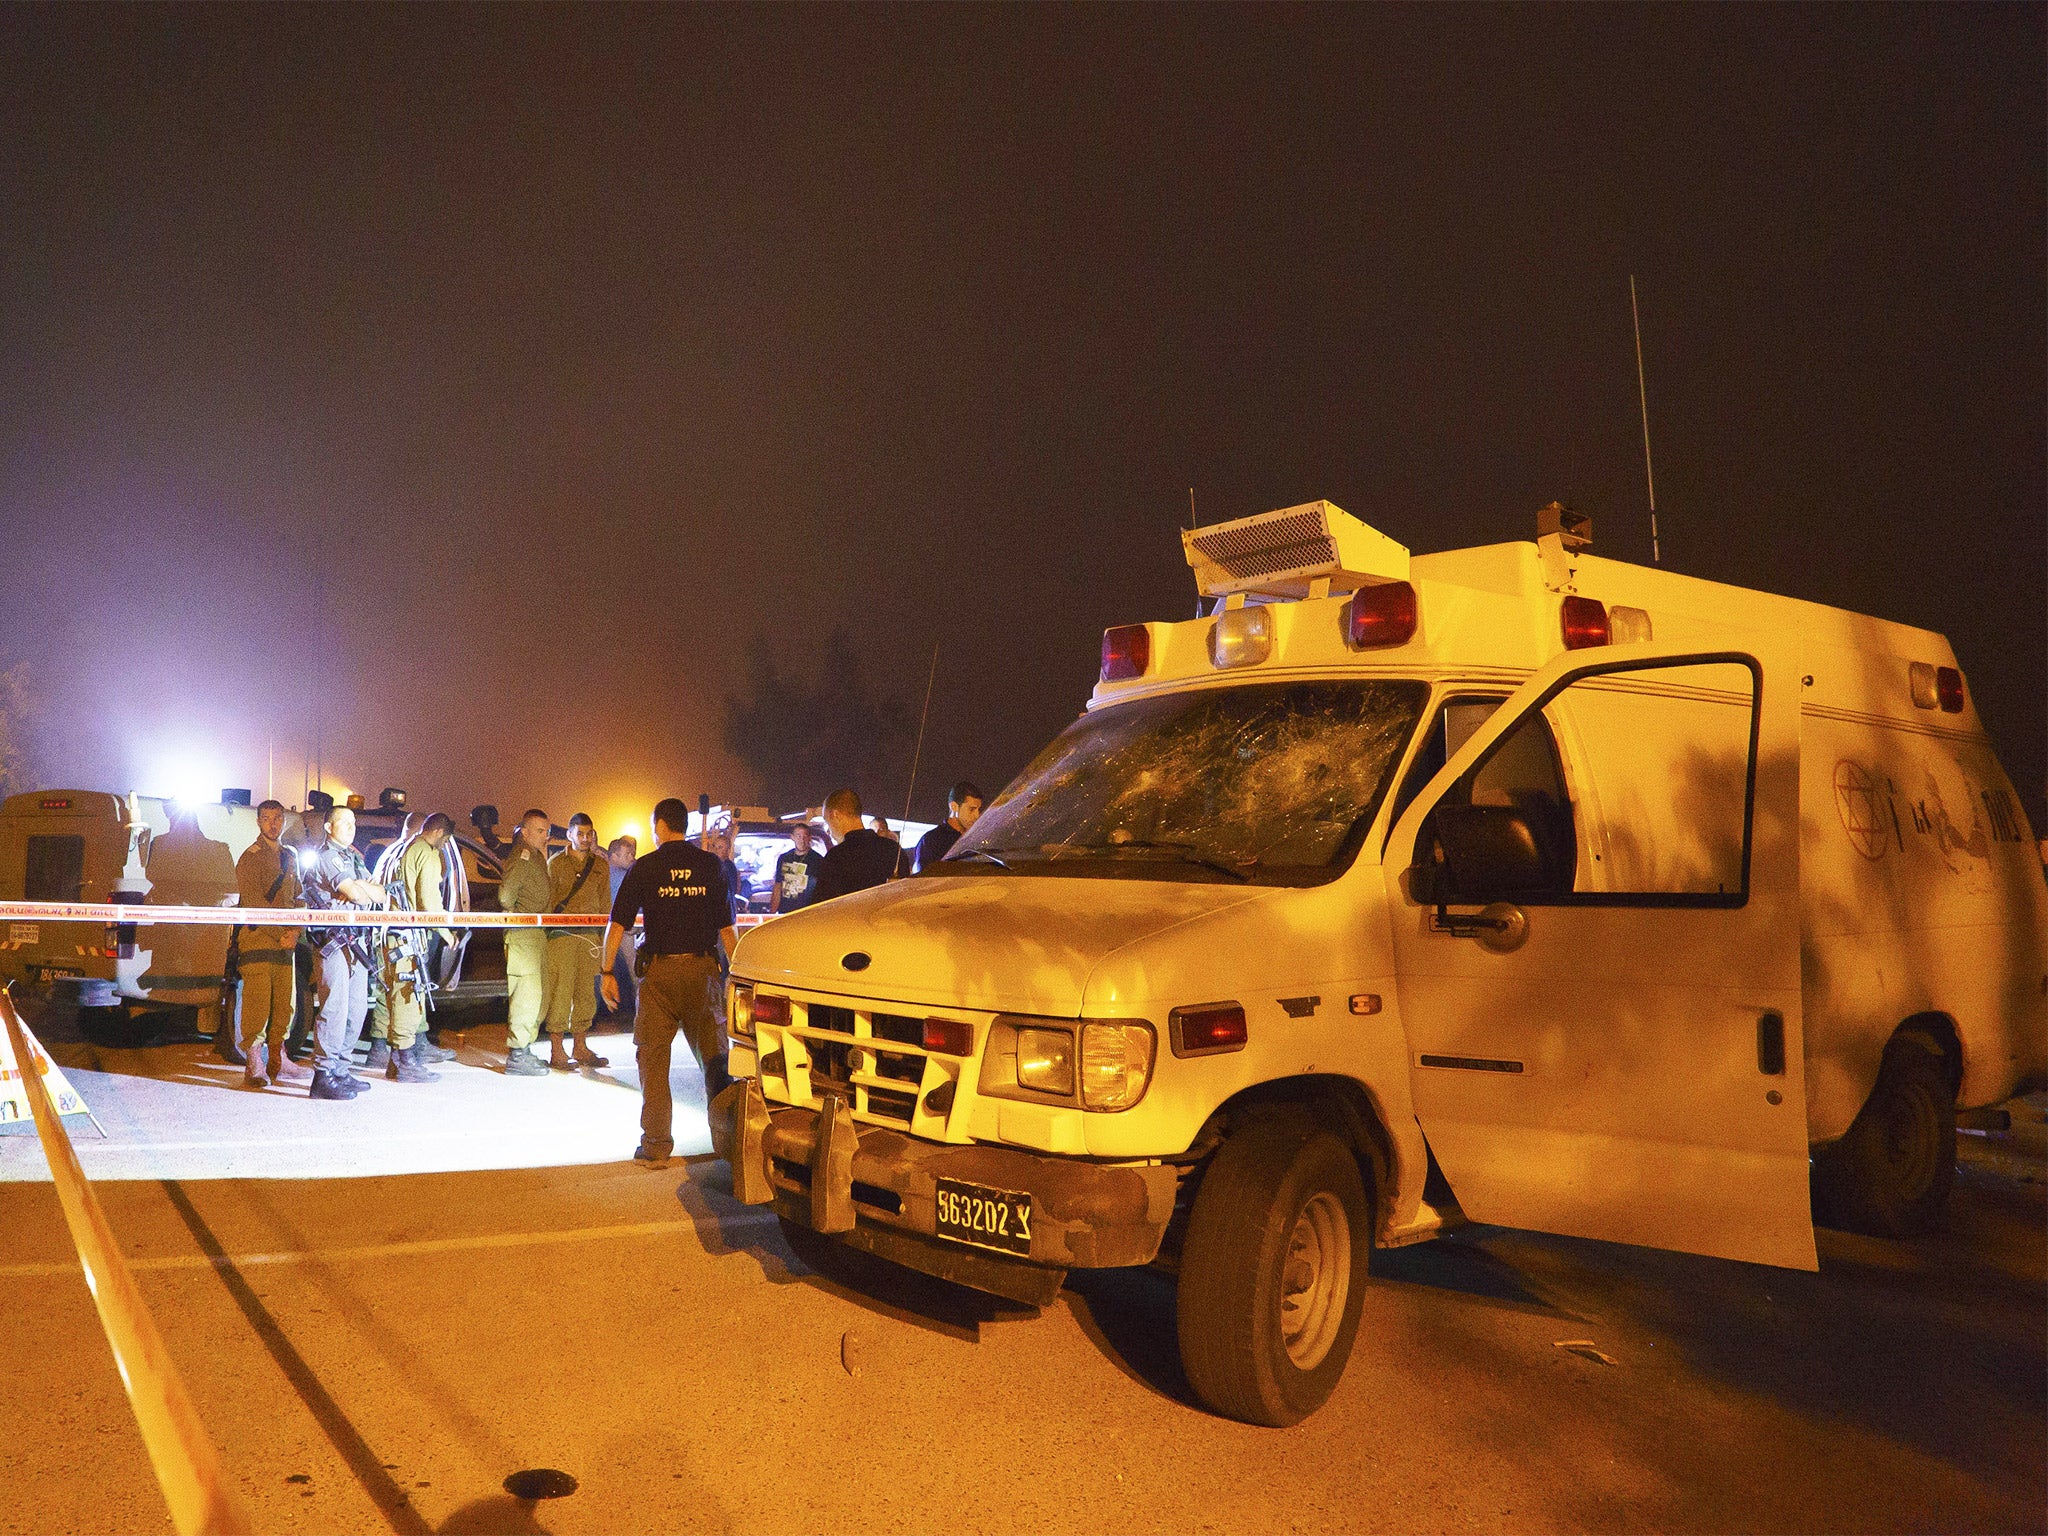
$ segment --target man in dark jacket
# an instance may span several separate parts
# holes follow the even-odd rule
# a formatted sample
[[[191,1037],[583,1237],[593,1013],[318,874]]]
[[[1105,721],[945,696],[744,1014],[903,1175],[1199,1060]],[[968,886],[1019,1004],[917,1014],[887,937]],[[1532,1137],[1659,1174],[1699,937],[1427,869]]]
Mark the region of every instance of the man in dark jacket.
[[[836,843],[820,865],[812,905],[887,882],[894,874],[902,851],[899,845],[864,826],[860,798],[851,788],[836,789],[824,802],[824,819]]]
[[[963,780],[955,784],[948,794],[948,819],[926,833],[916,847],[916,868],[919,873],[925,872],[941,861],[961,836],[975,824],[981,814],[985,799],[980,789],[971,782]]]

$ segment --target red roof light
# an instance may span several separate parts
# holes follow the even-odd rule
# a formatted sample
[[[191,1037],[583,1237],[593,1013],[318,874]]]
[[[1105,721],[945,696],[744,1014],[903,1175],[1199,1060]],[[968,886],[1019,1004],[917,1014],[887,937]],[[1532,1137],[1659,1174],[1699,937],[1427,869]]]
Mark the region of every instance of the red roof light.
[[[1416,591],[1409,582],[1399,581],[1366,586],[1355,591],[1345,609],[1345,629],[1348,642],[1353,648],[1382,648],[1404,644],[1414,637],[1418,625],[1419,609]]]
[[[1945,712],[1960,713],[1965,705],[1963,676],[1958,669],[1951,667],[1938,667],[1936,673],[1936,690],[1940,709]]]
[[[1563,598],[1561,608],[1562,641],[1566,649],[1577,649],[1608,645],[1611,639],[1607,610],[1598,600],[1576,595],[1568,595]]]
[[[1149,628],[1140,624],[1115,627],[1105,631],[1102,640],[1100,678],[1102,682],[1122,681],[1143,675],[1149,666],[1150,653]]]

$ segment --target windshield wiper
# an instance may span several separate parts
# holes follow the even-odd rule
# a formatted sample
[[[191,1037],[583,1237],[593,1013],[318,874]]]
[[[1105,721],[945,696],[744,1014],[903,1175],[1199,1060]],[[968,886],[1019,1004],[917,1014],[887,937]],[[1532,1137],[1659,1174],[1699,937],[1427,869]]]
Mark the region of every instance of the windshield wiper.
[[[1200,852],[1190,843],[1133,839],[1115,843],[1091,845],[1072,845],[1077,851],[1113,853],[1128,849],[1169,852],[1179,861],[1213,870],[1241,883],[1249,883],[1252,877],[1244,869]]]

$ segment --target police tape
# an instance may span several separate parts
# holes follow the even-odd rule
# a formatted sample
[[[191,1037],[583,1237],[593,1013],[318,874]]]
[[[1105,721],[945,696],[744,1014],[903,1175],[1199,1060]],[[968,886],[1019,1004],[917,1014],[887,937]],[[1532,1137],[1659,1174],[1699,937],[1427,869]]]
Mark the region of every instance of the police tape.
[[[611,921],[606,913],[444,912],[381,910],[148,905],[141,903],[84,903],[0,901],[0,922],[95,922],[124,925],[238,925],[246,927],[331,928],[438,927],[479,929],[566,928],[602,928]]]
[[[226,1482],[219,1456],[204,1428],[73,1149],[41,1078],[47,1058],[16,1012],[6,991],[0,991],[0,1012],[76,1251],[153,1469],[180,1536],[239,1536],[254,1529]]]

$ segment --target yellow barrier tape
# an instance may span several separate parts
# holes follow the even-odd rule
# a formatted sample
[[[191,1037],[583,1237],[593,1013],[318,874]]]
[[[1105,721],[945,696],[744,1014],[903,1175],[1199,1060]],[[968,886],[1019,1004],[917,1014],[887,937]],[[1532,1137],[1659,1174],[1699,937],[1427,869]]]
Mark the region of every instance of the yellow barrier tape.
[[[8,994],[0,990],[0,1014],[22,1072],[38,1132],[79,1259],[156,1476],[180,1536],[244,1536],[254,1528],[225,1483],[220,1462],[86,1178],[40,1075],[47,1057],[19,1017]]]

